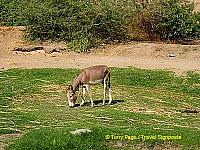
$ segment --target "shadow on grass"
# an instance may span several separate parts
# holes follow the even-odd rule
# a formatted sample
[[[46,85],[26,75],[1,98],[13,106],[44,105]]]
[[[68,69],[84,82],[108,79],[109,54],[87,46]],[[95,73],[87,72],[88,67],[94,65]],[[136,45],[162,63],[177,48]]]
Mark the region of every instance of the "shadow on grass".
[[[103,100],[95,100],[93,101],[95,106],[93,107],[102,107],[103,106],[102,103],[103,105]],[[115,104],[124,102],[124,100],[112,100],[111,104],[109,105],[115,105]],[[82,107],[86,106],[90,106],[91,102],[85,102],[83,106]],[[76,105],[72,108],[75,108],[80,107],[80,104],[74,104]],[[109,100],[105,100],[105,105],[108,105]]]
[[[194,114],[200,113],[196,110],[191,110],[188,109],[180,111],[182,113],[196,113]]]
[[[109,105],[115,105],[115,104],[124,102],[124,100],[112,100],[111,104]],[[96,105],[100,105],[100,103],[102,107],[103,105],[102,106],[103,100],[94,100],[94,104]],[[105,100],[105,104],[108,105],[109,100]]]

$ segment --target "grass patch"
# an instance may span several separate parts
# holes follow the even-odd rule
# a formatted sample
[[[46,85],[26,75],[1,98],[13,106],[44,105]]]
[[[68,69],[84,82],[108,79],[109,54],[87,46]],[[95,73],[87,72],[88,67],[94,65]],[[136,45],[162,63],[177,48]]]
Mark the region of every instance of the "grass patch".
[[[79,71],[75,69],[12,69],[0,72],[0,134],[21,133],[25,133],[25,135],[14,143],[9,146],[8,149],[37,149],[40,147],[43,149],[67,149],[67,147],[77,149],[81,146],[81,149],[106,149],[106,145],[110,149],[133,149],[137,147],[146,148],[166,147],[170,145],[173,148],[183,148],[187,149],[191,148],[195,149],[200,147],[199,143],[200,127],[200,116],[199,118],[200,105],[200,75],[189,71],[186,77],[176,77],[173,72],[157,70],[149,70],[133,68],[111,68],[111,88],[114,101],[113,105],[103,107],[101,106],[103,94],[103,90],[102,86],[96,86],[92,88],[94,102],[98,105],[94,109],[89,106],[79,107],[71,109],[67,107],[65,88],[67,84],[70,84],[72,80]],[[105,135],[146,135],[181,136],[181,140],[146,140],[140,139],[132,140],[106,139]],[[69,133],[70,130],[74,130],[80,128],[88,128],[92,130],[92,133],[79,136],[74,136]],[[77,102],[81,102],[80,97]]]
[[[16,149],[14,150],[21,149],[19,150],[26,149],[36,149],[34,150],[41,149],[53,149],[51,150],[60,149],[86,149],[84,150],[91,149],[103,149],[101,150],[107,149],[104,141],[103,140],[103,136],[101,132],[97,130],[94,129],[92,133],[87,134],[83,134],[76,136],[72,135],[65,129],[41,128],[43,129],[33,131],[24,135],[22,139],[18,141],[13,145],[8,148],[11,149]]]

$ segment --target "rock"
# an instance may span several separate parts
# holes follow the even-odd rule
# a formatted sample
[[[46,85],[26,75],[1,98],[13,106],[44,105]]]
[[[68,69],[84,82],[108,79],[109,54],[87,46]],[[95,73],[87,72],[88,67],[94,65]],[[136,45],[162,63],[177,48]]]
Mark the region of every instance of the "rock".
[[[43,50],[45,53],[50,54],[54,52],[62,53],[60,52],[68,50],[66,49],[68,48],[61,46],[63,47],[55,46],[40,46],[28,45],[30,46],[17,47],[12,50],[16,52],[17,52],[21,51],[19,52],[34,52],[32,51],[38,52]]]
[[[18,47],[13,49],[15,50],[12,51],[16,51],[29,52],[39,50],[43,50],[44,49],[43,46],[33,46],[29,45],[31,46]]]
[[[61,53],[59,52],[63,51],[66,51],[66,48],[60,47],[55,47],[57,46],[53,47],[51,46],[47,46],[45,47],[44,48],[45,52],[49,54],[55,52]]]
[[[43,50],[36,50],[36,53],[45,54],[45,51]]]
[[[26,30],[26,26],[18,26],[17,28],[21,31],[25,31]]]
[[[176,55],[174,54],[168,54],[168,57],[176,57]]]
[[[196,40],[191,38],[192,39],[188,38],[184,38],[186,39],[182,39],[178,40],[178,43],[184,45],[199,45],[200,44],[200,40]]]
[[[56,49],[53,47],[46,47],[48,46],[44,47],[44,49],[45,53],[50,54]]]
[[[74,131],[70,131],[71,134],[76,135],[80,135],[82,133],[88,133],[93,132],[89,129],[77,129]]]

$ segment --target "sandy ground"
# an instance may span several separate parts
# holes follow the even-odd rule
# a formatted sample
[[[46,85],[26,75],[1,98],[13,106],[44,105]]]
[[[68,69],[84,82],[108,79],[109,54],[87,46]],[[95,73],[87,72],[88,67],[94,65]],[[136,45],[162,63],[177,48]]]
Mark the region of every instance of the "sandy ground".
[[[27,45],[31,45],[22,39],[23,32],[18,29],[20,28],[10,28],[0,27],[0,69],[3,70],[13,68],[82,68],[93,65],[101,64],[105,64],[111,67],[127,67],[131,66],[135,67],[151,69],[166,69],[174,71],[177,74],[181,74],[189,70],[194,71],[200,71],[200,45],[183,45],[177,44],[155,43],[147,43],[135,42],[123,44],[107,45],[102,46],[97,49],[92,49],[90,53],[84,54],[85,53],[65,52],[61,53],[55,52],[48,54],[43,50],[34,51],[30,52],[14,52],[13,49],[17,47]],[[45,44],[51,48],[52,44]]]
[[[194,0],[195,4],[195,11],[200,11],[200,0]]]

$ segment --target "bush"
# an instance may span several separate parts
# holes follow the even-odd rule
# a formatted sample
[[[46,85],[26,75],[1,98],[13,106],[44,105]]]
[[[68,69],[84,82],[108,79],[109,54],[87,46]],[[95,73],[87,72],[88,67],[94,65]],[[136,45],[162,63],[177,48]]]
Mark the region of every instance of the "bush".
[[[162,2],[163,10],[162,9],[163,15],[159,24],[159,28],[162,34],[161,37],[163,39],[175,40],[179,39],[190,38],[194,39],[200,37],[200,25],[199,20],[200,14],[194,13],[194,4],[192,3],[180,3],[180,1],[178,0],[170,0],[166,3],[167,2]]]
[[[23,6],[24,6],[21,0],[1,0],[0,3],[0,25],[12,26],[16,25],[14,26],[20,25],[24,25],[26,24],[26,20],[23,16],[23,9],[24,11]]]
[[[89,0],[91,1],[83,0],[2,0],[0,3],[0,10],[1,8],[0,17],[0,25],[23,25],[27,26],[27,39],[32,40],[42,40],[65,41],[69,47],[75,50],[86,51],[92,47],[100,45],[101,43],[105,43],[116,40],[120,41],[125,40],[178,40],[187,38],[192,39],[198,39],[200,36],[200,13],[194,13],[194,5],[192,2],[185,0],[147,0],[143,1],[133,0],[120,1],[112,0]]]
[[[30,3],[25,17],[28,18],[28,38],[32,40],[46,40],[50,39],[57,40],[62,40],[66,41],[71,48],[76,49],[86,50],[100,43],[105,42],[112,40],[119,39],[126,39],[126,20],[125,13],[123,7],[117,5],[106,0],[95,2],[95,3],[84,0],[50,0],[42,3],[38,6],[39,1],[34,2],[30,4]]]
[[[145,2],[136,10],[137,17],[135,17],[136,21],[135,26],[139,26],[142,31],[147,35],[146,39],[147,38],[151,40],[159,39],[164,40],[177,40],[181,39],[190,38],[195,39],[200,37],[200,24],[199,22],[200,14],[194,12],[194,3],[190,2],[186,2],[183,0],[157,0],[155,1]]]
[[[158,25],[160,21],[160,17],[162,16],[160,9],[160,3],[159,5],[160,0],[156,0],[152,2],[144,1],[141,2],[136,4],[136,8],[133,14],[132,28],[131,32],[136,34],[130,36],[135,40],[153,40],[157,38],[157,25]]]

